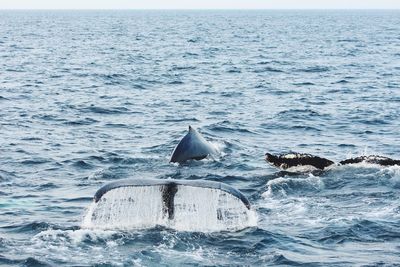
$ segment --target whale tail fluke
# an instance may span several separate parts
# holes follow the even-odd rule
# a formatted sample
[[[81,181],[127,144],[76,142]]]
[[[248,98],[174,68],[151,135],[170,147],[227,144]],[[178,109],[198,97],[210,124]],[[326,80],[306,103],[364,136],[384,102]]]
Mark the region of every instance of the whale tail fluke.
[[[99,189],[95,195],[94,200],[85,217],[83,227],[88,228],[115,229],[141,229],[161,226],[186,231],[214,231],[242,229],[254,225],[254,212],[250,208],[250,203],[241,192],[226,184],[212,181],[186,180],[129,179],[110,183]]]

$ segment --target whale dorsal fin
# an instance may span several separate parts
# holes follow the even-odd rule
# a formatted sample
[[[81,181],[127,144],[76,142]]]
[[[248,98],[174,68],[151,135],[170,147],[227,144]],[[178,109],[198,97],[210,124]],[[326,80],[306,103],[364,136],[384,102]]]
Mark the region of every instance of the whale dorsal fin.
[[[170,160],[170,162],[178,162],[180,163],[192,159],[199,160],[203,159],[212,154],[216,154],[217,151],[196,129],[189,125],[189,129],[188,133],[184,136],[175,148]]]

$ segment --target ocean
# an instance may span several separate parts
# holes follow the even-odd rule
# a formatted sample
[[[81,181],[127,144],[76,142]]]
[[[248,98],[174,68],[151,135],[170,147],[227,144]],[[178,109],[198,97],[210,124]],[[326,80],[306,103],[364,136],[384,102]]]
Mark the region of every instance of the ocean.
[[[264,153],[304,152],[326,157],[337,162],[352,156],[375,154],[400,159],[400,11],[346,10],[194,11],[0,11],[0,264],[26,266],[344,266],[400,266],[400,166],[382,167],[368,164],[341,166],[316,174],[283,172],[265,162]],[[257,225],[234,231],[181,231],[162,226],[143,230],[87,229],[82,227],[83,219],[96,191],[104,184],[126,178],[185,179],[219,181],[238,189],[248,198],[257,217]],[[219,157],[180,165],[168,163],[173,150],[190,124],[221,150]]]

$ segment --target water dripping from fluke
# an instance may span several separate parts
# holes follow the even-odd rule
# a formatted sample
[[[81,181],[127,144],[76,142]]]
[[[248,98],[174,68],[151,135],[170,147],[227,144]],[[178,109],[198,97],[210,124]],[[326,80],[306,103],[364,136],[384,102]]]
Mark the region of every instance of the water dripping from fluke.
[[[218,182],[193,180],[182,180],[128,179],[107,184],[97,191],[84,219],[82,227],[96,229],[120,229],[124,230],[135,229],[146,229],[161,226],[181,231],[215,232],[220,231],[236,231],[249,227],[256,226],[257,222],[256,212],[252,210],[248,200],[241,192],[226,184]]]

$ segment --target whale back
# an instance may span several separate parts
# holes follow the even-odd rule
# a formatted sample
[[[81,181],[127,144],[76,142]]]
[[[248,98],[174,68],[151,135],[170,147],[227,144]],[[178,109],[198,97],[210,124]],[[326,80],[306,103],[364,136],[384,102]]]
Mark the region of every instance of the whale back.
[[[383,166],[389,166],[400,165],[400,160],[397,160],[382,156],[374,155],[370,155],[366,156],[361,156],[344,160],[339,162],[341,165],[363,163],[375,164]]]
[[[210,143],[206,141],[202,135],[195,129],[189,125],[189,131],[182,139],[175,148],[171,157],[170,162],[177,162],[181,163],[192,159],[196,160],[200,160],[205,158],[209,155],[215,154],[216,150]]]
[[[314,155],[301,153],[291,153],[279,155],[274,155],[266,152],[266,156],[265,160],[273,165],[277,167],[285,170],[293,167],[302,166],[310,166],[314,168],[322,170],[330,165],[334,164],[334,162],[325,158],[322,158]]]

